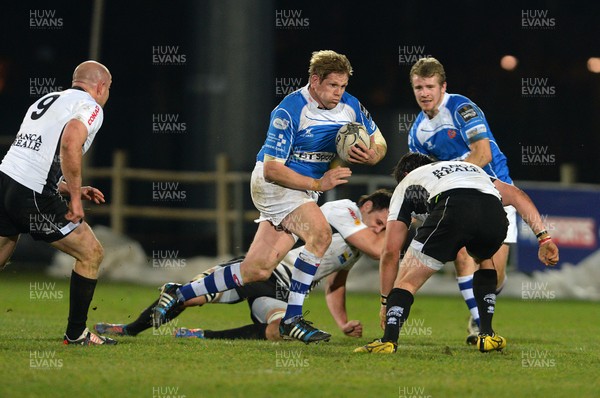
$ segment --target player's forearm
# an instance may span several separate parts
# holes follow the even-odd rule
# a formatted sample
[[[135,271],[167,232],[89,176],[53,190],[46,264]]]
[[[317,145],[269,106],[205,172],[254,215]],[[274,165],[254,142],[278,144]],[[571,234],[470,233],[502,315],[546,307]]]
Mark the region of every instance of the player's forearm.
[[[471,152],[463,161],[468,162],[476,165],[483,168],[484,167],[491,162],[491,157],[489,157],[485,154],[480,152]]]
[[[65,193],[69,195],[71,199],[80,198],[81,194],[82,177],[81,175],[82,155],[81,148],[71,143],[63,143],[60,150],[61,162],[61,167],[66,187],[58,187]]]
[[[483,168],[492,161],[492,156],[490,144],[488,139],[482,139],[470,144],[470,152],[468,156],[463,160]]]
[[[494,184],[502,196],[503,205],[513,205],[523,220],[525,221],[535,234],[537,234],[545,229],[542,218],[536,206],[535,205],[526,193],[517,187],[495,179]]]
[[[328,290],[326,293],[326,300],[328,308],[338,327],[343,328],[348,321],[347,313],[345,303],[345,296],[346,290],[345,286],[341,287],[338,287],[334,290]]]
[[[374,139],[375,148],[376,156],[369,164],[374,165],[380,162],[385,156],[387,152],[387,142],[378,128],[373,135]]]
[[[380,259],[383,248],[384,239],[385,237],[383,233],[377,234],[368,229],[366,231],[370,232],[366,237],[360,244],[353,244],[356,248],[376,261]]]
[[[385,156],[387,151],[387,147],[386,145],[376,144],[375,147],[376,156],[369,163],[369,165],[374,165],[380,162]]]
[[[514,206],[521,217],[536,235],[545,229],[545,227],[541,216],[535,205],[526,193],[514,186],[514,196],[511,204]]]
[[[266,161],[264,164],[264,176],[266,180],[291,189],[321,191],[321,180],[302,175],[294,171],[280,162],[276,161]]]

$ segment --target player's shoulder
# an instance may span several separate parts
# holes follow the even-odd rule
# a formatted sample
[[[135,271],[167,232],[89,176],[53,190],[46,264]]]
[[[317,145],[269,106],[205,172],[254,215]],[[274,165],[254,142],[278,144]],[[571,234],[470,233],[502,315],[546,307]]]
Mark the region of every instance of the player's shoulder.
[[[302,109],[308,104],[308,101],[306,95],[308,92],[305,86],[285,96],[275,109],[275,111],[281,110],[287,112],[291,114],[296,114],[300,113]]]
[[[341,98],[341,102],[345,103],[349,103],[358,104],[359,102],[359,100],[354,96],[348,92],[346,91],[344,91]]]
[[[322,212],[329,221],[331,221],[332,217],[337,217],[345,215],[352,217],[356,217],[358,209],[358,205],[351,200],[347,199],[342,199],[324,203],[321,207]]]
[[[480,109],[472,100],[465,96],[458,94],[447,94],[449,97],[446,106],[450,112],[453,118],[459,121],[465,123],[470,121],[471,119],[483,117],[483,113]]]
[[[351,200],[347,199],[339,199],[341,200],[336,200],[327,202],[322,205],[321,204],[321,209],[345,208],[348,207],[357,207],[356,203]]]
[[[321,207],[322,211],[325,213],[330,212],[335,210],[351,208],[353,209],[357,207],[356,203],[348,199],[341,199],[339,200],[331,201],[324,203]]]
[[[353,108],[358,114],[358,112],[362,112],[366,114],[366,115],[370,115],[366,109],[361,103],[358,98],[347,92],[344,92],[340,100],[341,103],[349,106]]]
[[[447,93],[445,94],[449,97],[446,103],[446,107],[451,110],[453,111],[462,106],[466,104],[475,105],[475,103],[469,98],[465,96],[460,94],[455,94]]]
[[[68,101],[74,104],[79,105],[84,105],[88,107],[97,107],[101,109],[100,105],[98,104],[90,94],[83,90],[70,88],[57,93],[63,101]]]
[[[425,113],[422,111],[417,114],[412,123],[411,127],[410,132],[414,133],[423,122],[429,120]]]

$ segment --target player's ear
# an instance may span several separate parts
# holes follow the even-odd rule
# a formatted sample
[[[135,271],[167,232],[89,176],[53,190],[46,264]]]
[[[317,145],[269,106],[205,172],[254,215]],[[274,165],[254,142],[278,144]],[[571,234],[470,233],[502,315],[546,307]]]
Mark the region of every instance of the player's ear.
[[[105,88],[105,84],[103,81],[99,81],[96,85],[95,89],[96,93],[96,95],[100,97],[103,93]]]

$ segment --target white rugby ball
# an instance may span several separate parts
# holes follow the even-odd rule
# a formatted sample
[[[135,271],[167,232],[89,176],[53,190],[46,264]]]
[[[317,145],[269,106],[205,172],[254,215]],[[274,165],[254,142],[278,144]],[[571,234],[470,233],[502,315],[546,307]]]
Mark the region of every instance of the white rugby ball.
[[[370,148],[370,138],[364,125],[356,122],[351,122],[342,126],[338,131],[336,137],[336,148],[338,156],[347,163],[349,158],[348,153],[351,147],[361,142],[368,148]]]

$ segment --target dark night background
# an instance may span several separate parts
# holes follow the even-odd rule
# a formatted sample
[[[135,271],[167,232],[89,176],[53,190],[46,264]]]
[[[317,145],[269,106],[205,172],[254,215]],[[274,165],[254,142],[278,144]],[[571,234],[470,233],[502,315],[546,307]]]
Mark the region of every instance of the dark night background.
[[[527,3],[462,1],[457,5],[416,2],[327,3],[311,1],[272,1],[252,2],[211,0],[194,2],[135,1],[121,2],[106,0],[104,9],[99,60],[111,70],[113,77],[111,96],[105,109],[105,120],[90,153],[90,167],[110,167],[114,149],[126,149],[130,167],[175,170],[213,170],[216,153],[227,152],[232,170],[250,172],[265,135],[270,111],[283,97],[278,94],[278,79],[301,79],[305,85],[310,54],[313,50],[332,49],[347,55],[355,71],[347,90],[367,107],[386,138],[389,146],[387,158],[374,168],[356,168],[353,172],[387,175],[399,157],[406,151],[406,132],[399,128],[399,118],[419,112],[408,81],[409,65],[399,63],[399,48],[421,48],[444,63],[448,80],[448,92],[467,95],[484,110],[493,133],[508,158],[512,177],[516,181],[559,181],[561,164],[575,164],[578,182],[600,184],[596,161],[600,137],[600,74],[587,71],[587,58],[600,56],[600,5],[571,2],[545,1]],[[4,153],[17,131],[26,108],[37,98],[30,94],[32,78],[56,78],[56,85],[67,89],[74,66],[88,58],[93,2],[25,2],[4,6],[0,18],[0,142]],[[183,255],[215,254],[214,227],[209,223],[128,219],[126,231],[149,250],[158,244],[179,246]],[[187,201],[167,205],[184,207],[214,206],[211,186],[186,186]],[[152,121],[155,114],[173,114],[186,124],[185,132],[178,134],[153,133]],[[522,78],[547,78],[547,85],[555,88],[555,96],[528,98],[521,96]],[[556,24],[550,29],[525,29],[522,25],[522,10],[543,10]],[[35,29],[30,26],[30,10],[53,10],[63,25],[55,29]],[[534,166],[521,162],[522,149],[528,147],[542,147],[555,156],[555,164]],[[153,49],[171,46],[186,57],[181,65],[153,63]],[[151,184],[139,182],[127,187],[133,204],[153,205]],[[277,11],[294,10],[305,23],[295,28],[276,26]],[[508,53],[519,58],[518,68],[510,72],[500,68],[500,58]],[[107,180],[87,181],[104,190],[110,201],[110,185]],[[245,229],[250,240],[254,229],[250,223]],[[106,224],[108,219],[93,217],[94,222]]]

